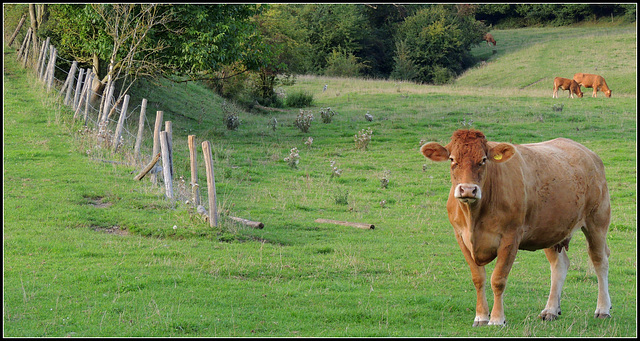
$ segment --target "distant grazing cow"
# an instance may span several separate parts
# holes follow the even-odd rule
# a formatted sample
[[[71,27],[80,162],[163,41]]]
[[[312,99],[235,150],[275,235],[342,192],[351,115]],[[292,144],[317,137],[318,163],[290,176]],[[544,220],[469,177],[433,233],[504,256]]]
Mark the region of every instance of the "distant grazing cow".
[[[496,42],[494,38],[490,33],[486,33],[484,37],[482,38],[487,42],[488,46],[491,42],[495,47],[496,43]]]
[[[432,141],[421,146],[421,154],[434,161],[450,161],[451,187],[446,207],[459,246],[470,268],[477,295],[476,314],[473,325],[504,325],[503,293],[518,250],[543,250],[551,266],[551,289],[546,306],[539,316],[542,320],[555,320],[560,314],[560,296],[569,266],[567,253],[570,239],[576,230],[581,229],[586,237],[588,252],[598,280],[598,295],[595,318],[609,318],[611,304],[608,288],[608,259],[610,251],[606,243],[606,236],[610,221],[610,203],[603,163],[597,155],[582,145],[566,138],[558,138],[544,142],[518,145],[507,143],[489,142],[482,132],[475,130],[457,130],[446,147]],[[497,258],[491,280],[491,286],[494,296],[493,307],[490,315],[485,294],[486,272],[484,266]]]
[[[599,90],[605,93],[605,96],[609,98],[612,94],[612,92],[607,85],[605,80],[602,76],[593,74],[579,73],[575,73],[573,78],[578,84],[587,88],[593,88],[593,92],[592,97],[597,97],[597,91]]]
[[[578,97],[582,98],[583,94],[578,83],[574,80],[560,77],[555,77],[554,79],[553,98],[558,98],[558,89],[566,90],[570,90],[570,97],[573,98],[574,92]]]

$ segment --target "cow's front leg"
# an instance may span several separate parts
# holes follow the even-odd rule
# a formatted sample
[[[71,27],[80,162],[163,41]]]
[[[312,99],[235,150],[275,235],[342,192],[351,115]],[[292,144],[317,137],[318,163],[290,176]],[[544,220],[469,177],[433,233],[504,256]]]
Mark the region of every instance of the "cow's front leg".
[[[549,321],[550,320],[555,320],[561,313],[560,304],[562,288],[566,277],[569,266],[569,260],[564,248],[560,247],[560,253],[554,247],[550,248],[544,249],[545,254],[550,264],[551,272],[551,287],[547,303],[545,309],[540,313],[539,317],[543,320]]]
[[[503,302],[503,294],[506,287],[507,278],[513,264],[517,251],[518,242],[503,239],[498,251],[498,254],[495,267],[491,277],[491,284],[494,296],[494,301],[490,320],[488,325],[506,325],[506,320]]]
[[[463,254],[470,268],[472,278],[476,291],[477,302],[476,303],[476,314],[473,325],[474,327],[487,325],[489,322],[489,310],[485,292],[486,276],[486,271],[484,266],[478,266],[472,257],[470,252],[464,243],[461,237],[456,232],[456,238]]]

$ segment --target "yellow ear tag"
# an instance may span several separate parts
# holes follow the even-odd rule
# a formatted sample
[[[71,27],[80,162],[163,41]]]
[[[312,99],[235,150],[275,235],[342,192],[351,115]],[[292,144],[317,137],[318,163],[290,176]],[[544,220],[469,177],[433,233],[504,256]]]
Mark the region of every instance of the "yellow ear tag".
[[[493,157],[495,160],[501,160],[502,158],[502,154],[498,154]]]

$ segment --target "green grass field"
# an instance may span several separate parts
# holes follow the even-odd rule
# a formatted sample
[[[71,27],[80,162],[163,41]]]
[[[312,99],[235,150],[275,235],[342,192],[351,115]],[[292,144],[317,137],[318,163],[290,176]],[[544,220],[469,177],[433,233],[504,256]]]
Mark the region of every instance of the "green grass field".
[[[3,137],[4,189],[4,337],[188,336],[251,337],[255,336],[306,337],[420,336],[435,337],[637,337],[636,154],[636,26],[611,27],[541,28],[491,31],[499,44],[494,49],[482,44],[472,51],[487,62],[467,72],[452,85],[432,86],[402,82],[299,76],[295,85],[280,88],[285,93],[305,91],[314,95],[312,128],[305,134],[292,124],[300,109],[263,113],[237,111],[242,123],[235,132],[225,129],[221,99],[197,84],[141,84],[131,95],[130,108],[148,98],[147,119],[152,127],[156,110],[164,110],[164,119],[173,121],[174,168],[177,176],[190,177],[187,135],[197,135],[200,193],[206,202],[206,182],[200,143],[207,139],[213,146],[218,204],[223,215],[219,227],[211,228],[185,203],[187,191],[178,179],[173,184],[179,199],[174,204],[165,199],[162,186],[153,186],[148,180],[134,181],[133,177],[142,167],[101,162],[94,159],[126,161],[130,156],[99,149],[72,119],[73,113],[45,92],[32,73],[15,62],[15,51],[5,48]],[[550,282],[549,266],[543,252],[519,252],[509,277],[505,297],[506,327],[471,328],[475,314],[475,293],[470,274],[447,219],[445,204],[450,185],[448,165],[427,160],[418,152],[422,140],[446,143],[454,130],[470,124],[492,140],[526,144],[562,136],[576,140],[599,154],[605,163],[613,213],[607,241],[611,250],[609,278],[613,318],[604,320],[593,319],[597,295],[597,282],[582,233],[576,231],[569,252],[571,266],[563,289],[561,318],[546,323],[536,318],[546,303]],[[554,76],[570,78],[576,72],[603,74],[614,96],[591,98],[591,89],[585,89],[585,98],[551,97]],[[375,224],[373,231],[314,222],[319,218]],[[353,135],[369,127],[374,132],[367,150],[356,149]],[[264,230],[253,229],[228,221],[227,214],[263,222]],[[298,169],[291,169],[284,160],[294,146],[301,152]],[[329,106],[338,113],[330,124],[321,123],[319,110]],[[142,150],[151,159],[150,130]],[[332,178],[331,160],[343,173]],[[137,113],[128,128],[137,130]],[[275,117],[278,122],[275,132],[268,124]],[[554,55],[558,48],[568,50],[568,55]],[[390,180],[386,189],[380,184],[383,176]],[[374,118],[370,123],[363,116],[368,110]],[[311,147],[303,143],[312,136]]]

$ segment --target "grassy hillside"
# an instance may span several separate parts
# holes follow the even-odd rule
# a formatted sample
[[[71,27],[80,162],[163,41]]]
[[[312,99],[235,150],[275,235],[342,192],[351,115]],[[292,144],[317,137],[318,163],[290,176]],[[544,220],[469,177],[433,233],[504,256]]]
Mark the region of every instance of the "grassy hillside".
[[[538,94],[547,94],[551,96],[554,77],[572,78],[576,72],[600,74],[604,77],[615,96],[635,96],[637,75],[635,68],[630,69],[637,57],[635,26],[620,28],[597,27],[593,28],[534,28],[491,31],[497,41],[496,47],[481,45],[474,50],[475,55],[487,60],[487,64],[470,70],[456,81],[457,86],[466,87],[510,88],[520,90],[538,90]],[[590,97],[592,90],[583,88]],[[498,52],[494,55],[490,51],[495,49]]]
[[[152,127],[157,109],[173,122],[175,176],[189,178],[187,135],[195,133],[198,145],[208,139],[213,145],[217,193],[221,212],[265,223],[264,229],[256,230],[228,222],[223,215],[220,227],[210,229],[183,200],[167,202],[160,187],[131,179],[140,168],[95,160],[126,161],[129,156],[100,149],[70,118],[72,113],[42,91],[41,85],[15,62],[15,50],[5,50],[4,81],[4,336],[419,336],[475,337],[534,336],[636,337],[636,267],[636,159],[635,30],[622,27],[606,32],[616,39],[600,39],[602,32],[583,28],[574,32],[574,41],[593,39],[605,50],[635,57],[620,58],[605,76],[614,93],[613,97],[569,99],[567,92],[552,100],[548,81],[522,86],[571,67],[567,60],[551,61],[543,46],[567,46],[564,28],[493,31],[499,50],[484,67],[471,70],[451,86],[424,86],[409,83],[299,76],[297,84],[279,89],[286,93],[305,91],[314,94],[314,120],[307,134],[292,125],[300,109],[253,114],[236,110],[242,122],[237,131],[226,130],[222,100],[196,84],[142,84],[132,93],[131,108],[148,98],[147,120]],[[417,151],[423,140],[446,143],[454,130],[469,126],[482,130],[490,140],[517,143],[537,142],[561,136],[574,139],[598,153],[605,163],[613,210],[608,242],[612,252],[609,275],[613,319],[593,320],[598,285],[581,231],[573,236],[569,256],[572,262],[563,292],[562,316],[555,322],[541,322],[536,315],[544,308],[549,288],[549,266],[542,252],[519,252],[504,295],[508,325],[504,328],[472,328],[476,293],[446,215],[445,203],[450,185],[447,164],[429,162]],[[320,218],[375,224],[374,231],[314,222]],[[366,127],[374,131],[367,150],[356,149],[353,136]],[[284,160],[294,146],[301,152],[298,168],[293,170]],[[330,124],[321,123],[319,110],[328,106],[339,113]],[[499,78],[498,71],[515,77],[513,69],[532,74],[526,82]],[[592,61],[594,51],[576,47],[576,60]],[[143,153],[151,158],[150,127],[146,126]],[[205,188],[202,149],[198,147],[200,185]],[[332,178],[331,161],[344,172]],[[371,123],[364,119],[366,111],[375,117]],[[268,125],[274,118],[278,121],[275,131]],[[185,185],[176,179],[174,190]],[[303,143],[312,136],[311,147]]]

